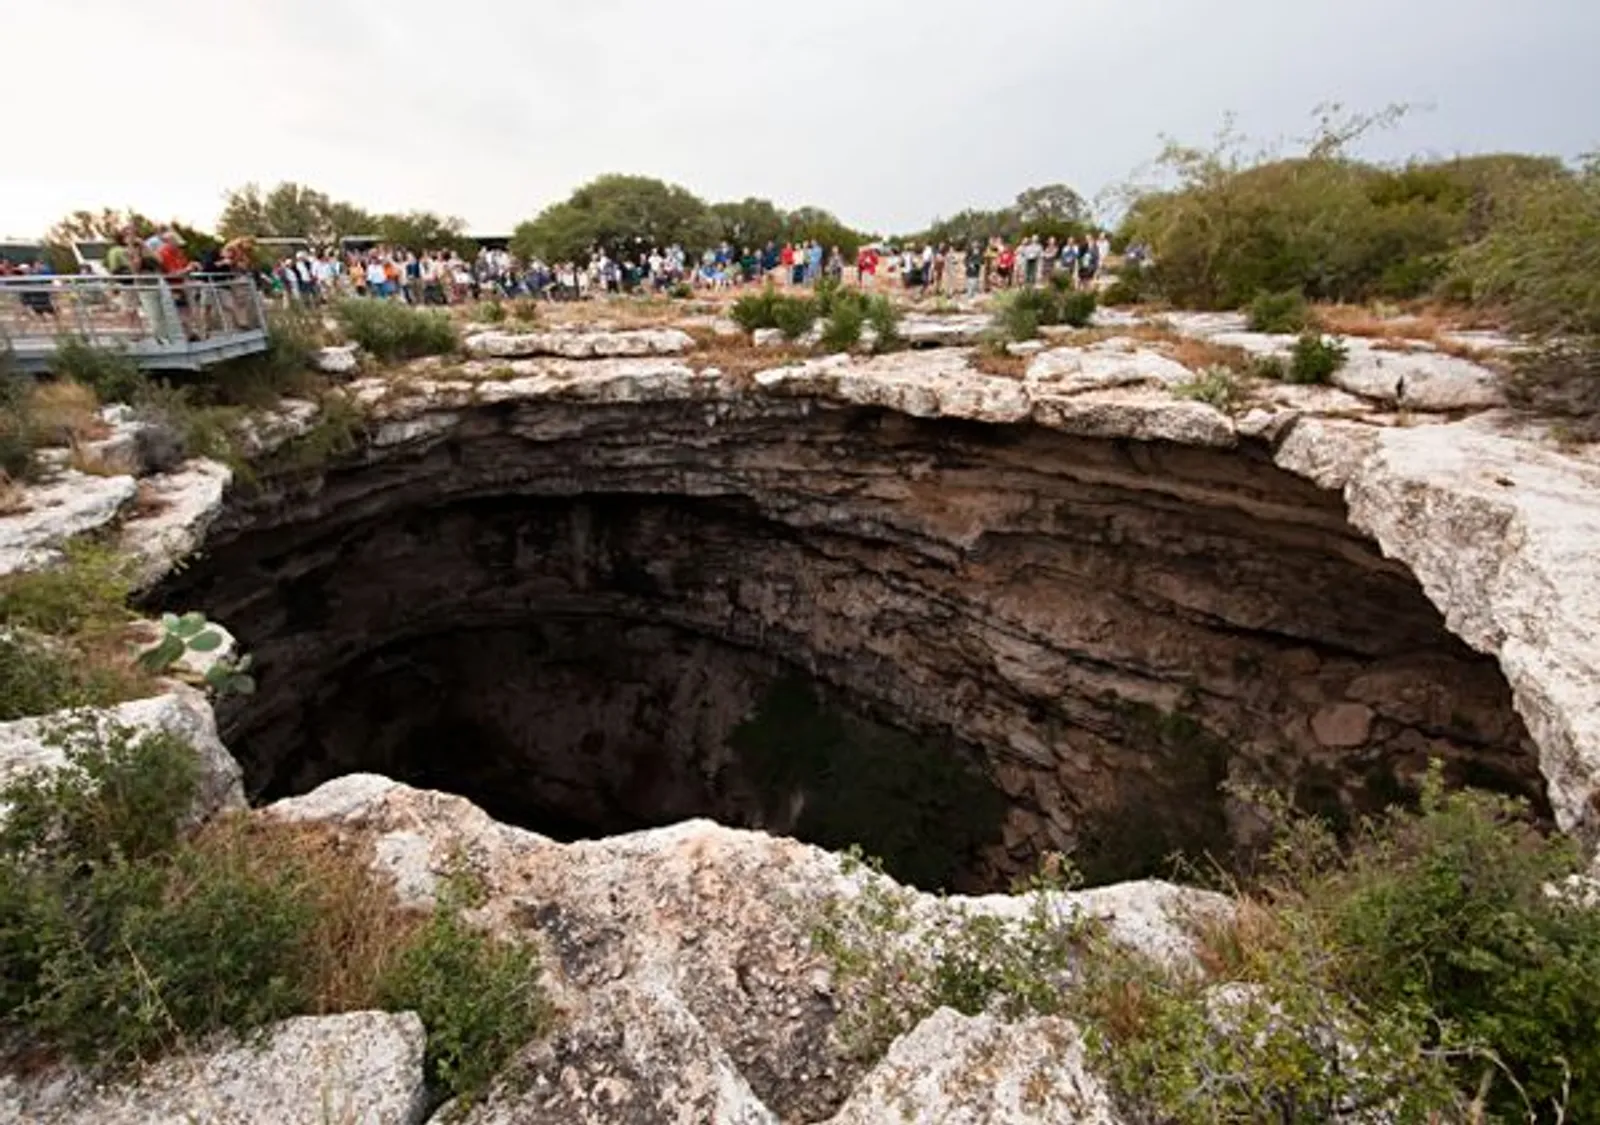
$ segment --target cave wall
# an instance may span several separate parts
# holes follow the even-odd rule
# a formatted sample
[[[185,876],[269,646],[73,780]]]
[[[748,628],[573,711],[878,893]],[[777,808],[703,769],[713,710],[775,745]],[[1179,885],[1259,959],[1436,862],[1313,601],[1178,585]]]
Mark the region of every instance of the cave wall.
[[[1346,524],[1340,499],[1272,466],[1263,452],[1077,438],[1026,426],[996,427],[784,399],[731,408],[688,403],[484,407],[396,436],[328,472],[236,501],[210,535],[206,556],[157,592],[167,605],[204,608],[258,655],[262,693],[223,712],[227,735],[256,783],[297,787],[356,764],[381,769],[420,729],[459,730],[469,719],[510,754],[535,751],[504,732],[537,731],[541,761],[581,762],[583,742],[611,747],[593,764],[615,783],[583,799],[623,808],[631,777],[663,809],[694,811],[700,778],[729,778],[728,735],[785,669],[808,674],[857,711],[979,753],[1009,808],[969,881],[996,886],[1047,849],[1073,850],[1107,875],[1140,872],[1172,847],[1217,847],[1249,837],[1249,817],[1216,792],[1226,778],[1294,788],[1307,804],[1342,816],[1392,800],[1434,755],[1464,779],[1538,797],[1537,765],[1496,664],[1452,638],[1409,574]],[[429,645],[433,667],[456,669],[447,686],[405,671]]]

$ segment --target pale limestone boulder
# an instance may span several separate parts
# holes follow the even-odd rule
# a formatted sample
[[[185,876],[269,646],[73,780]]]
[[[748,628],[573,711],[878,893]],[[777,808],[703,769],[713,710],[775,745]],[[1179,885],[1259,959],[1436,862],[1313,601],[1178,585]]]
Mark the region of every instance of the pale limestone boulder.
[[[465,346],[469,355],[499,358],[551,356],[573,359],[636,357],[682,354],[692,348],[694,341],[687,333],[675,328],[647,328],[611,332],[570,330],[523,333],[510,333],[502,331],[481,332],[467,337]]]
[[[60,546],[65,540],[110,524],[137,493],[138,484],[132,475],[98,476],[65,469],[45,484],[26,486],[23,491],[23,510],[0,518],[0,575],[47,566],[61,558]]]
[[[322,346],[312,356],[312,366],[321,373],[343,376],[354,374],[360,367],[359,345],[353,344]]]
[[[358,1012],[332,1016],[293,1018],[269,1028],[261,1044],[221,1040],[211,1050],[201,1049],[154,1063],[135,1080],[103,1086],[74,1070],[49,1070],[23,1078],[0,1076],[0,1125],[316,1125],[420,1125],[428,1110],[423,1067],[425,1040],[423,1025],[414,1013]]]
[[[516,1072],[461,1115],[448,1106],[433,1119],[434,1125],[629,1125],[638,1122],[692,1122],[696,1125],[779,1125],[779,1118],[760,1101],[725,1052],[672,992],[626,981],[589,997],[584,1007],[516,1059]]]
[[[1179,363],[1157,352],[1134,345],[1131,341],[1112,339],[1086,347],[1066,347],[1050,349],[1035,356],[1028,365],[1025,376],[1030,383],[1047,384],[1054,390],[1066,393],[1134,385],[1179,386],[1193,379],[1194,373]]]
[[[321,412],[321,406],[315,401],[293,398],[284,398],[272,409],[255,412],[240,422],[235,431],[234,438],[241,451],[249,456],[256,457],[273,451],[310,431]]]
[[[372,843],[375,869],[391,878],[404,902],[427,905],[447,876],[462,864],[486,891],[485,903],[471,917],[494,932],[534,938],[544,951],[545,988],[564,1013],[555,1039],[523,1053],[537,1079],[531,1089],[495,1092],[480,1121],[629,1123],[674,1118],[654,1116],[675,1097],[695,1110],[686,1120],[728,1121],[821,1120],[839,1110],[862,1071],[832,1035],[838,1002],[826,963],[811,947],[810,934],[824,903],[860,895],[869,886],[909,898],[914,915],[931,928],[952,909],[1016,922],[1030,916],[1035,904],[1027,897],[944,898],[912,891],[810,845],[697,820],[644,832],[566,845],[496,822],[463,798],[421,791],[372,775],[354,775],[268,807],[263,815],[327,824]],[[1228,905],[1221,896],[1160,883],[1137,883],[1053,896],[1046,906],[1064,915],[1099,918],[1112,939],[1162,961],[1183,961],[1194,953],[1185,919]]]
[[[1349,351],[1345,363],[1330,377],[1334,386],[1353,394],[1417,411],[1455,412],[1486,409],[1504,405],[1504,394],[1498,374],[1476,363],[1430,350],[1399,351],[1374,348],[1369,341],[1345,338],[1343,342]]]
[[[782,346],[787,339],[782,331],[776,328],[757,328],[752,333],[752,342],[755,347],[762,348],[769,348]]]
[[[898,332],[903,341],[913,347],[950,346],[966,346],[979,342],[994,324],[989,316],[980,314],[930,315],[913,313],[902,317],[898,326]]]
[[[141,507],[120,526],[117,540],[121,549],[137,560],[135,575],[137,586],[146,587],[158,581],[203,544],[206,533],[222,510],[226,492],[233,479],[232,469],[218,462],[204,459],[189,461],[172,472],[146,478],[140,485]]]
[[[177,736],[194,748],[200,763],[199,789],[190,818],[195,824],[224,811],[245,808],[241,768],[219,739],[213,711],[201,692],[175,684],[167,694],[105,708],[63,712],[0,724],[0,785],[29,772],[61,768],[66,762],[65,754],[52,735],[53,731],[76,728],[81,724],[102,734],[123,727],[135,733],[161,731]]]
[[[939,1010],[894,1043],[827,1125],[886,1125],[895,1121],[947,1125],[1116,1125],[1121,1121],[1103,1084],[1089,1069],[1081,1033],[1069,1020],[1047,1017],[1008,1024],[988,1015],[968,1017],[947,1008]]]

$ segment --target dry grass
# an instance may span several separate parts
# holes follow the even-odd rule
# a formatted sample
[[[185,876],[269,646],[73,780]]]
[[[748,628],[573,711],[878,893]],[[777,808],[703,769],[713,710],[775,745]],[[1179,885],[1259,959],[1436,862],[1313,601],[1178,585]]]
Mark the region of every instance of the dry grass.
[[[976,370],[989,375],[1020,380],[1024,377],[1029,361],[1029,356],[1013,355],[1006,351],[987,348],[978,348],[969,356],[969,364]]]
[[[75,446],[81,442],[103,439],[110,433],[110,428],[98,415],[100,404],[93,390],[70,379],[56,379],[37,383],[29,398],[28,415],[42,445]]]
[[[220,863],[302,889],[315,906],[313,923],[305,938],[314,1015],[378,1008],[380,980],[425,916],[401,907],[390,884],[371,871],[371,843],[345,837],[329,825],[293,823],[246,813],[225,817],[208,824],[195,839],[195,846]]]
[[[147,518],[168,510],[172,505],[171,501],[161,495],[149,480],[141,480],[138,484],[134,499],[127,509],[128,517],[134,519]]]
[[[685,330],[695,341],[695,348],[684,356],[685,362],[698,369],[714,367],[740,386],[753,386],[752,377],[759,372],[783,366],[808,358],[809,352],[805,349],[790,345],[756,348],[747,335],[719,335],[709,329],[693,327]]]
[[[1267,906],[1246,894],[1239,894],[1230,909],[1198,914],[1188,919],[1187,924],[1194,939],[1196,959],[1209,979],[1225,981],[1254,979],[1260,972],[1261,965],[1277,956],[1289,943],[1277,915]]]
[[[1186,336],[1177,336],[1166,341],[1162,350],[1177,362],[1193,371],[1203,371],[1209,368],[1220,367],[1238,373],[1246,373],[1251,369],[1252,355],[1244,349]]]
[[[0,470],[0,516],[18,514],[29,509],[25,488],[19,483],[14,481],[4,472]]]

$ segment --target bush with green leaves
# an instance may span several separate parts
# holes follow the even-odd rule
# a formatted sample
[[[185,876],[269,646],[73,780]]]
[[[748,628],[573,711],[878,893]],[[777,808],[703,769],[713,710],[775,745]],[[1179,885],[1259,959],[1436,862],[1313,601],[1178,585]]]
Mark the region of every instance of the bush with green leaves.
[[[504,303],[496,299],[492,299],[483,302],[478,305],[476,313],[476,319],[484,323],[495,324],[503,323],[507,318],[507,309]]]
[[[88,661],[68,647],[18,630],[0,628],[0,723],[70,708],[107,705],[128,698],[135,690],[127,677],[119,675],[112,669]]]
[[[1311,312],[1303,295],[1296,290],[1282,293],[1258,294],[1248,308],[1248,328],[1253,332],[1280,334],[1297,334],[1311,326]]]
[[[758,293],[744,295],[737,300],[730,311],[731,318],[748,332],[763,328],[777,328],[788,340],[795,340],[804,335],[819,317],[819,305],[808,297],[780,293],[769,283]]]
[[[140,732],[83,718],[60,725],[51,736],[66,759],[62,768],[23,774],[0,791],[8,815],[0,823],[0,1033],[12,1047],[63,1055],[112,1071],[224,1029],[244,1034],[288,1016],[381,1006],[418,1010],[428,1031],[429,1074],[439,1098],[473,1094],[548,1021],[532,951],[491,938],[465,924],[462,899],[447,894],[420,924],[375,880],[365,858],[307,827],[234,813],[195,828],[190,816],[199,784],[199,760],[193,748],[169,732]]]
[[[1365,1119],[1429,1122],[1600,1120],[1600,899],[1581,881],[1582,857],[1570,841],[1542,833],[1517,801],[1472,791],[1447,792],[1437,766],[1423,780],[1418,803],[1363,823],[1342,844],[1325,823],[1291,812],[1286,799],[1239,791],[1273,826],[1275,841],[1256,882],[1238,890],[1231,907],[1185,918],[1197,946],[1193,963],[1157,961],[1118,944],[1055,893],[1036,894],[1023,921],[1004,921],[956,904],[914,908],[914,895],[858,868],[859,892],[824,903],[814,921],[813,945],[834,970],[846,1043],[870,1059],[938,1005],[1017,1018],[1033,1014],[1065,1014],[1083,1027],[1094,1065],[1109,1083],[1125,1119],[1143,1125],[1208,1125],[1220,1121],[1270,1125]]]
[[[34,451],[40,442],[32,414],[30,398],[33,385],[32,377],[14,370],[8,346],[0,345],[0,474],[13,481],[26,480],[35,474]]]
[[[65,335],[58,339],[50,363],[52,372],[59,378],[70,379],[91,388],[102,403],[135,403],[147,387],[148,379],[133,357],[121,350],[92,345],[79,336]]]
[[[380,360],[389,361],[455,352],[459,345],[456,329],[448,314],[440,310],[416,308],[396,301],[347,297],[334,305],[334,313],[346,337]]]
[[[552,1013],[538,985],[538,959],[531,947],[499,941],[469,927],[460,911],[474,902],[471,888],[458,876],[442,889],[440,903],[386,973],[380,987],[380,999],[387,1009],[417,1011],[428,1031],[426,1066],[430,1081],[445,1092],[469,1097],[485,1088],[515,1052],[547,1026]]]
[[[1099,295],[1100,302],[1107,307],[1121,307],[1146,303],[1155,299],[1157,295],[1153,270],[1136,265],[1127,264],[1113,278],[1111,284],[1102,290]]]
[[[1179,397],[1204,402],[1225,413],[1231,413],[1241,402],[1243,393],[1237,377],[1233,371],[1226,367],[1214,366],[1199,372],[1188,382],[1174,388],[1173,393]]]
[[[837,280],[824,278],[817,284],[813,304],[822,322],[819,344],[823,350],[831,352],[850,351],[859,344],[867,328],[872,328],[872,349],[877,352],[890,351],[899,345],[898,313],[888,295],[869,295],[857,289],[843,287]]]
[[[1040,326],[1061,325],[1081,328],[1090,325],[1097,302],[1094,292],[1073,290],[1065,284],[1055,284],[1061,279],[1052,277],[1052,284],[1044,287],[1019,289],[1001,295],[997,300],[997,323],[1008,339],[1019,342],[1037,337]]]
[[[1326,384],[1335,372],[1342,367],[1348,356],[1348,349],[1339,340],[1308,331],[1298,338],[1291,353],[1287,373],[1287,381],[1296,384]]]

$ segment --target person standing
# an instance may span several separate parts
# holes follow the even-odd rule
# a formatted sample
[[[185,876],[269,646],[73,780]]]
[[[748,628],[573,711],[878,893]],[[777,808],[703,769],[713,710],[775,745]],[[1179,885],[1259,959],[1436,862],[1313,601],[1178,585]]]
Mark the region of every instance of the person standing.
[[[967,248],[963,256],[966,282],[965,293],[968,298],[975,298],[981,291],[985,261],[985,246],[974,240]]]

